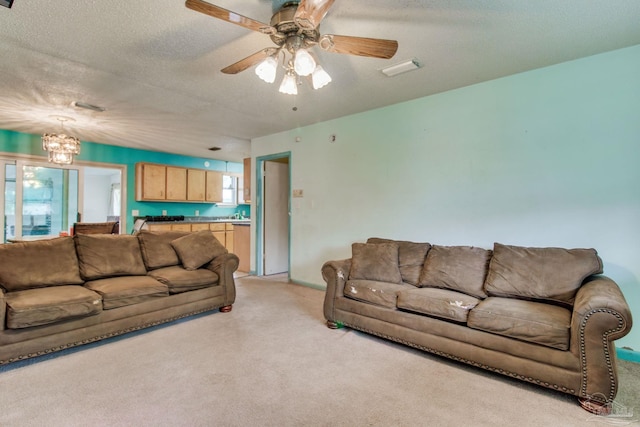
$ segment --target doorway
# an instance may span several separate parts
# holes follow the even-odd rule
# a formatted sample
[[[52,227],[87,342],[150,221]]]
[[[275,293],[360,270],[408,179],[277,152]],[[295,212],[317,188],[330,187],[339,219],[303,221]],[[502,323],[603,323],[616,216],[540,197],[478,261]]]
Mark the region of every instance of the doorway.
[[[256,213],[257,217],[256,226],[256,268],[258,276],[289,273],[290,263],[290,230],[291,226],[290,211],[290,152],[256,158],[256,176],[257,196]]]

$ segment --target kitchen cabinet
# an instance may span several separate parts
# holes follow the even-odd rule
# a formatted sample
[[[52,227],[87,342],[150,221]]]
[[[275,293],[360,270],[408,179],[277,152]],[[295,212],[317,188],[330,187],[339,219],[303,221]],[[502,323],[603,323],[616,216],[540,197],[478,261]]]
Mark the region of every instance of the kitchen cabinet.
[[[191,231],[195,232],[197,231],[208,230],[206,231],[210,230],[210,226],[209,223],[192,223],[191,226]]]
[[[166,200],[166,167],[162,165],[149,164],[143,163],[138,163],[136,166],[136,200]]]
[[[220,242],[221,243],[222,243],[226,248],[225,223],[210,223],[209,225],[212,233]]]
[[[193,202],[198,203],[206,202],[213,203],[223,203],[223,172],[146,163],[141,162],[136,164],[135,176],[136,182],[136,189],[135,196],[137,201]]]
[[[222,191],[223,183],[223,174],[219,172],[215,171],[206,171],[205,179],[206,181],[205,185],[206,191],[206,201],[208,202],[221,203],[223,199]]]
[[[234,237],[235,229],[234,225],[230,222],[207,222],[185,223],[181,222],[169,223],[156,223],[150,222],[146,224],[145,228],[150,231],[180,231],[193,232],[205,230],[211,231],[212,233],[229,252],[234,253],[235,245],[235,241]]]
[[[231,223],[225,223],[225,246],[228,251],[232,253],[234,253],[234,238],[235,228],[233,224]]]
[[[234,225],[234,253],[239,257],[239,261],[238,271],[245,272],[250,272],[250,226],[248,225]]]
[[[190,232],[192,231],[191,224],[177,223],[170,225],[172,231],[183,231]]]
[[[186,199],[189,201],[205,201],[205,188],[206,184],[205,175],[206,170],[191,169],[187,169],[187,195]]]
[[[244,158],[243,161],[243,195],[244,203],[250,203],[251,197],[251,158]]]
[[[187,172],[186,168],[166,166],[166,201],[184,201],[187,197]]]

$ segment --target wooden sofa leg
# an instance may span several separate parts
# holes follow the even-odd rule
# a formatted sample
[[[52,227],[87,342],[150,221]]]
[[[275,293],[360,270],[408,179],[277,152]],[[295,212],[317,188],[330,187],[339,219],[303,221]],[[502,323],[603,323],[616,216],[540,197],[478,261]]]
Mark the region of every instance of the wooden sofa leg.
[[[343,325],[342,323],[330,320],[327,320],[327,327],[331,329],[340,329],[344,326]]]
[[[610,404],[604,403],[599,402],[592,399],[582,397],[578,397],[578,400],[581,407],[587,411],[596,415],[606,416],[611,414],[612,408]]]
[[[232,305],[226,305],[228,306],[224,306],[219,309],[221,313],[227,313],[231,311],[232,311]]]

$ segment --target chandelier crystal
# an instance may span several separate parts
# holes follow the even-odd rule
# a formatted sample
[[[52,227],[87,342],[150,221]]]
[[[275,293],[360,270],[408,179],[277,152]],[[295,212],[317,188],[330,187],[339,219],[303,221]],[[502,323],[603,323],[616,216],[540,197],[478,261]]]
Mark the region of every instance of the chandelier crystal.
[[[61,123],[61,132],[57,134],[53,133],[45,133],[42,137],[42,149],[48,152],[48,161],[57,164],[71,164],[73,161],[73,156],[80,154],[80,139],[64,134],[62,128],[64,122],[70,119],[57,117],[57,118]]]

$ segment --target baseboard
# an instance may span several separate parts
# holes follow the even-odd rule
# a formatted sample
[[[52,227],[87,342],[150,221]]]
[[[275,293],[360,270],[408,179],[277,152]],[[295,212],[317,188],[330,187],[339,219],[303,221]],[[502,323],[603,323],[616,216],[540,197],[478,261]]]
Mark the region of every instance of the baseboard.
[[[306,282],[298,280],[292,278],[290,282],[303,286],[319,290],[324,291],[326,290],[326,286],[320,285],[314,283]]]
[[[633,362],[640,363],[640,352],[637,352],[629,349],[621,348],[617,348],[616,351],[618,359],[629,361]]]

